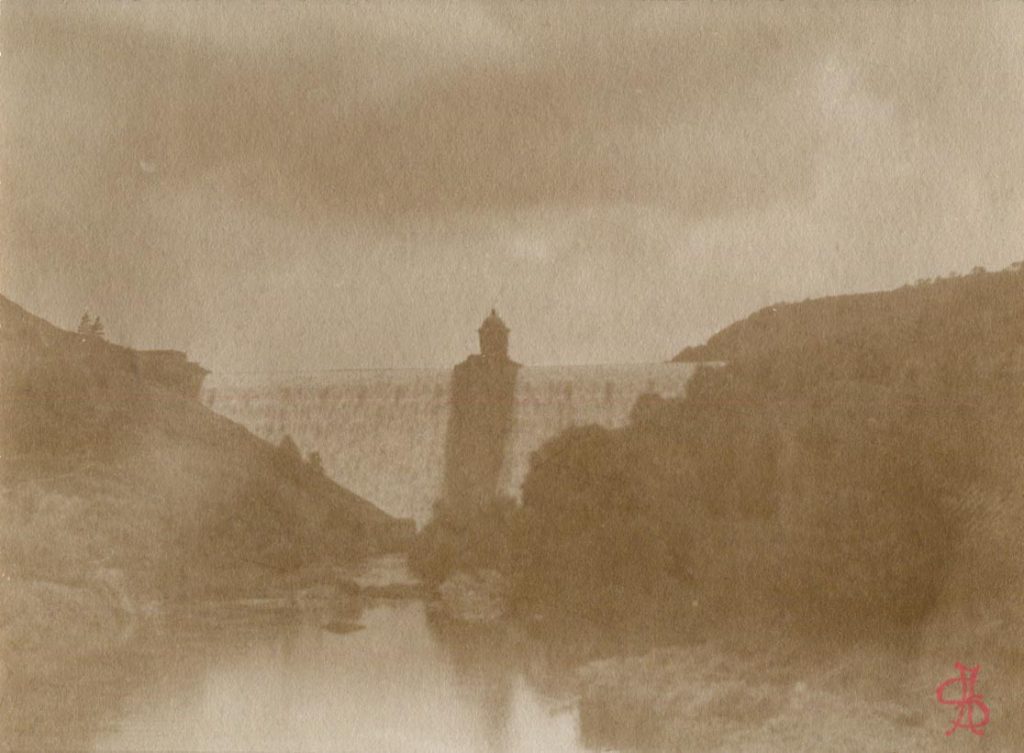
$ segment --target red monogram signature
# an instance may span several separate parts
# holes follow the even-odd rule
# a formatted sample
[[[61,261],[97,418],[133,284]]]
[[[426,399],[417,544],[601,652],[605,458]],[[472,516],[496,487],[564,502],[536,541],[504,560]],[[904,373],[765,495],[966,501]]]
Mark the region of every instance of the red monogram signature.
[[[950,736],[958,729],[967,729],[972,733],[980,736],[984,735],[984,727],[990,721],[990,708],[981,700],[982,696],[974,691],[975,685],[980,669],[980,664],[969,668],[958,662],[954,666],[959,672],[959,676],[941,682],[936,689],[936,696],[940,704],[958,706],[957,715],[952,721],[952,727],[945,732],[946,736]],[[946,689],[958,683],[961,687],[961,697],[957,699],[947,699],[944,695]],[[982,715],[981,721],[975,721],[974,714],[974,707],[978,708]]]

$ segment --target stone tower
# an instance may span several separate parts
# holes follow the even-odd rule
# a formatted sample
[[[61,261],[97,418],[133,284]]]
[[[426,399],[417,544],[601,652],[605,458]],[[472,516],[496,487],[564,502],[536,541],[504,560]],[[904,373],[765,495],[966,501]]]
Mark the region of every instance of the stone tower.
[[[509,329],[493,309],[478,330],[481,353],[472,355],[453,369],[450,394],[451,403],[446,437],[444,487],[443,497],[435,511],[435,515],[459,517],[466,510],[492,501],[497,493],[508,441],[514,421],[514,397],[516,377],[520,365],[508,357]]]

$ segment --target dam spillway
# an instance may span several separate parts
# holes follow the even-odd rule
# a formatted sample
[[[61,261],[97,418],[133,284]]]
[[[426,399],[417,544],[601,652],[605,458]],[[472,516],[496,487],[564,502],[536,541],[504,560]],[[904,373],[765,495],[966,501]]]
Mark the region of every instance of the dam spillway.
[[[445,446],[451,408],[452,369],[329,371],[305,374],[283,373],[210,375],[202,391],[202,401],[212,409],[274,443],[289,434],[303,452],[320,452],[325,471],[331,478],[395,516],[414,518],[420,527],[429,519],[434,501],[442,494],[445,470]],[[515,378],[511,428],[504,449],[498,491],[517,498],[533,451],[565,429],[575,425],[596,424],[611,428],[625,426],[636,399],[643,394],[680,397],[697,366],[677,363],[578,366],[527,366],[519,368]]]

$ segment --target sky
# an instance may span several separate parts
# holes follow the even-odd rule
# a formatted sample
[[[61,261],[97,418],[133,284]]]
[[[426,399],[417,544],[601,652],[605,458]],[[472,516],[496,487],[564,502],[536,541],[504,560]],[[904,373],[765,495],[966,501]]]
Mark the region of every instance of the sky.
[[[510,326],[512,356],[526,365],[661,361],[768,303],[887,288],[976,266],[999,269],[1024,258],[1024,3],[779,4],[771,3],[618,4],[139,2],[4,2],[0,3],[0,291],[32,312],[72,329],[85,309],[102,317],[111,340],[136,347],[178,348],[218,372],[450,366],[476,350],[476,327],[493,306]]]

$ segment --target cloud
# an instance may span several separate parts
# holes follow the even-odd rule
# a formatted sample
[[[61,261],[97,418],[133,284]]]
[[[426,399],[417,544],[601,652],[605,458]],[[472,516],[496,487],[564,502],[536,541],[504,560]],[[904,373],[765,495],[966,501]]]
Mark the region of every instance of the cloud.
[[[865,5],[826,7],[795,4],[408,5],[195,3],[6,5],[0,17],[4,290],[41,313],[74,323],[83,308],[108,300],[115,331],[140,343],[183,343],[222,365],[448,363],[464,354],[480,314],[497,300],[513,319],[528,361],[662,358],[769,300],[887,286],[980,263],[995,267],[1018,258],[1024,220],[1024,70],[1024,7],[1011,5]],[[263,339],[240,335],[248,326],[266,329]]]
[[[391,8],[294,11],[291,24],[277,24],[282,8],[270,8],[267,18],[207,5],[121,6],[102,3],[71,14],[15,15],[8,55],[42,58],[28,71],[58,67],[56,103],[43,104],[30,92],[22,92],[21,105],[31,112],[11,125],[41,124],[89,149],[92,170],[131,174],[140,159],[160,167],[163,180],[189,181],[213,171],[228,181],[223,187],[260,202],[266,211],[400,214],[454,209],[648,200],[685,201],[696,196],[714,196],[719,203],[764,190],[730,192],[723,187],[750,176],[723,177],[731,168],[729,136],[749,138],[750,133],[701,130],[691,149],[658,138],[680,121],[700,124],[712,102],[731,104],[715,120],[746,120],[747,98],[766,77],[770,89],[783,85],[797,63],[781,53],[792,50],[793,40],[765,44],[758,29],[693,49],[672,38],[646,36],[625,10],[598,15],[585,25],[563,13],[558,24],[544,24],[546,13],[524,20],[522,28],[503,28],[471,4],[452,14]],[[69,105],[78,116],[59,122],[53,109]],[[14,77],[14,89],[31,82]]]

